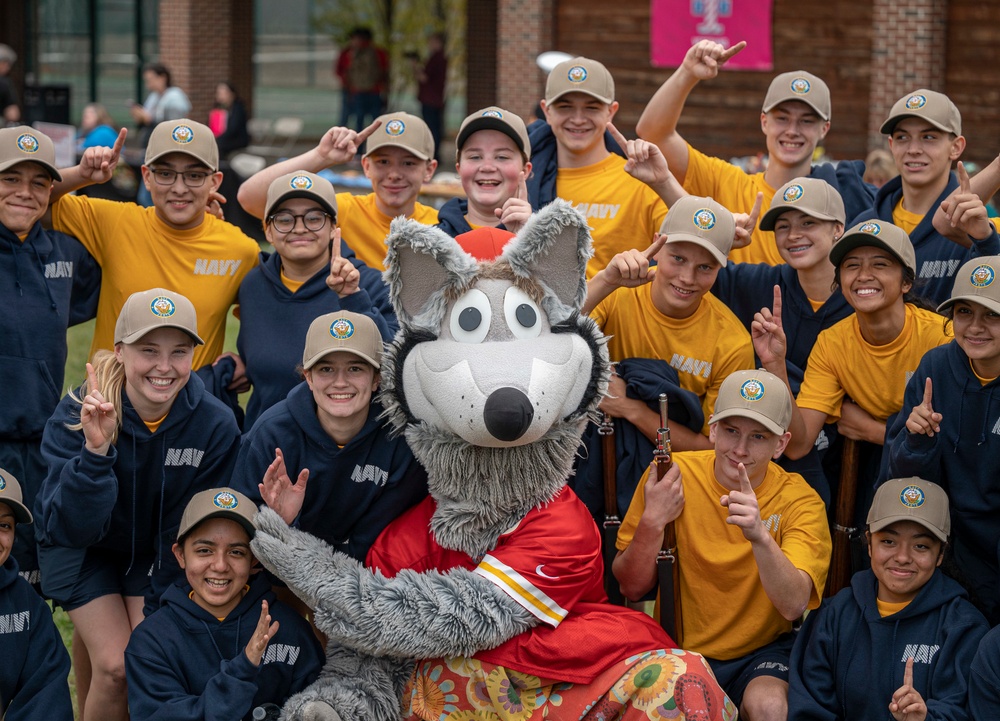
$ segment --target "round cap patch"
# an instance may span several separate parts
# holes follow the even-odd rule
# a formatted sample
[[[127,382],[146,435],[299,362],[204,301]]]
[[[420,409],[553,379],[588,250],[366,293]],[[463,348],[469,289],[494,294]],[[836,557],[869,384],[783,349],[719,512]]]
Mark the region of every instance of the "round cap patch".
[[[0,491],[6,490],[5,489],[7,484],[6,483],[5,479],[1,476],[0,477]]]
[[[398,119],[393,119],[386,124],[385,131],[388,135],[395,137],[402,135],[405,131],[405,123]]]
[[[166,318],[171,316],[176,312],[176,307],[174,303],[170,298],[163,296],[158,296],[151,301],[150,308],[151,312],[157,317]]]
[[[309,177],[302,175],[296,175],[290,181],[290,187],[296,190],[308,190],[312,187],[313,183]]]
[[[694,213],[692,220],[694,224],[699,230],[706,231],[712,229],[716,223],[716,217],[713,211],[707,208],[701,208]]]
[[[909,485],[903,489],[900,495],[900,501],[906,508],[917,508],[923,505],[925,498],[924,493],[920,487],[913,485]]]
[[[804,78],[798,77],[791,80],[790,88],[793,93],[800,95],[805,95],[810,91],[811,87],[810,82]]]
[[[881,231],[881,227],[878,223],[874,222],[867,222],[861,226],[858,230],[859,232],[866,233],[872,235],[879,235]]]
[[[333,338],[340,340],[345,340],[351,337],[355,331],[355,326],[351,321],[345,318],[339,318],[334,320],[330,327],[330,333]]]
[[[39,144],[37,139],[32,133],[24,133],[19,135],[16,141],[17,147],[23,152],[33,154],[39,150]]]
[[[992,267],[984,264],[979,266],[973,270],[970,279],[973,286],[980,288],[989,286],[995,280],[995,273]]]
[[[753,402],[761,400],[764,396],[764,385],[759,379],[747,379],[740,387],[740,394],[743,399],[747,401]]]
[[[174,141],[180,144],[187,144],[192,142],[194,138],[193,130],[188,125],[178,125],[172,131],[171,136]]]
[[[239,504],[238,499],[231,493],[224,491],[215,495],[213,499],[213,504],[217,507],[226,510],[234,510]]]
[[[586,68],[578,65],[570,68],[567,74],[568,80],[573,83],[582,83],[587,79],[588,75]]]
[[[486,111],[482,113],[482,117],[491,117],[503,119],[503,114],[496,110],[491,110]]]
[[[784,192],[782,197],[785,202],[795,202],[802,198],[804,191],[801,185],[796,184],[788,187]]]
[[[910,110],[916,110],[925,106],[927,101],[926,97],[922,95],[917,94],[911,96],[906,100],[905,107]]]

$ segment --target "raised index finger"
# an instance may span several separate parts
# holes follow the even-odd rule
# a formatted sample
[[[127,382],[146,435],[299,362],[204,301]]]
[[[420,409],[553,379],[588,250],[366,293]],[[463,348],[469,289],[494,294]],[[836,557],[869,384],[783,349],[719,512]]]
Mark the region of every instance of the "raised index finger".
[[[925,381],[925,387],[922,404],[929,409],[932,409],[932,380],[929,376]]]
[[[665,234],[656,233],[652,244],[648,248],[644,250],[642,254],[647,260],[652,260],[666,242],[668,236]]]
[[[753,488],[749,478],[748,474],[744,465],[741,462],[738,466],[738,470],[740,481],[740,491],[745,494],[753,495]]]
[[[124,145],[127,134],[127,129],[123,127],[120,131],[116,140],[112,148],[113,155],[117,157],[120,153]]]
[[[758,192],[756,198],[755,202],[747,221],[747,230],[752,232],[756,227],[759,215],[762,208],[763,196],[763,192]]]
[[[361,145],[381,124],[382,120],[375,120],[357,135],[357,145]]]
[[[777,325],[781,325],[781,319],[782,299],[780,286],[776,284],[774,287],[772,314],[772,319]]]
[[[331,249],[331,262],[336,259],[341,257],[341,231],[339,227],[333,233]]]
[[[747,45],[746,41],[742,41],[727,49],[719,56],[718,61],[720,62],[724,62],[742,51]]]
[[[624,153],[627,151],[627,140],[624,136],[615,126],[612,122],[607,122],[607,128]]]
[[[519,181],[517,193],[516,198],[527,201],[528,199],[528,192],[526,184],[526,177],[523,171],[519,175]]]
[[[96,373],[92,364],[88,362],[86,365],[87,378],[88,382],[88,391],[90,392],[99,391]]]
[[[912,688],[913,686],[913,669],[914,659],[911,655],[907,660],[904,672],[903,685]]]
[[[967,194],[971,192],[971,182],[969,174],[965,167],[963,162],[959,161],[957,165],[957,170],[959,181],[959,194]]]

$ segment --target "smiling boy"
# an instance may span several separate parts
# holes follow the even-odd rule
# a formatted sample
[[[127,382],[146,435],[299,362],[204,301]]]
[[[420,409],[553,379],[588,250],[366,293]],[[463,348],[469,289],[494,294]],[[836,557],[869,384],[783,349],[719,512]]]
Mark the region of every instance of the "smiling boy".
[[[750,174],[724,160],[707,156],[691,146],[676,129],[687,98],[700,81],[716,77],[723,64],[746,46],[745,41],[728,48],[709,40],[701,40],[689,49],[680,67],[663,84],[649,101],[637,124],[637,135],[657,144],[665,155],[671,171],[690,194],[711,196],[734,212],[750,212],[758,193],[763,193],[763,214],[768,210],[776,189],[797,177],[812,177],[824,180],[837,190],[844,200],[847,218],[851,218],[871,205],[874,189],[862,181],[864,166],[860,161],[843,161],[835,167],[829,163],[813,165],[812,160],[817,146],[829,132],[832,113],[829,88],[821,78],[802,70],[783,73],[773,79],[765,96],[760,116],[760,128],[765,137],[768,162],[765,172]],[[776,247],[773,233],[756,228],[749,246],[734,250],[730,258],[735,262],[748,262],[778,265],[784,262]]]
[[[99,349],[112,349],[115,322],[126,299],[132,294],[156,286],[178,289],[191,299],[197,311],[200,335],[206,342],[196,350],[193,366],[196,370],[214,361],[223,351],[227,313],[235,301],[241,280],[258,262],[259,245],[234,226],[206,212],[212,196],[222,181],[215,138],[209,128],[188,118],[160,123],[151,134],[142,168],[142,180],[152,196],[153,208],[143,208],[133,204],[65,194],[72,190],[111,178],[124,142],[124,130],[114,148],[89,148],[77,166],[64,170],[53,196],[60,196],[51,206],[51,224],[54,229],[76,236],[100,264],[104,275],[90,355]]]
[[[842,590],[807,619],[794,645],[789,693],[789,718],[797,720],[865,719],[886,718],[887,713],[899,721],[928,718],[967,719],[966,704],[967,681],[976,649],[989,627],[984,617],[972,606],[964,589],[940,570],[951,528],[948,497],[940,486],[916,477],[892,479],[879,487],[867,517],[866,539],[872,567],[853,575],[850,587]]]
[[[130,712],[135,719],[169,718],[173,721],[205,721],[216,718],[251,719],[254,708],[269,703],[281,706],[288,697],[307,687],[317,676],[324,657],[307,621],[277,601],[264,574],[250,575],[255,562],[249,544],[254,532],[253,520],[257,510],[249,498],[229,488],[214,488],[195,494],[185,509],[173,551],[186,576],[163,594],[160,608],[139,625],[130,638],[125,657]]]
[[[656,559],[667,523],[675,523],[679,564],[683,646],[705,655],[722,687],[738,707],[740,719],[782,721],[785,717],[792,621],[819,604],[829,564],[831,545],[824,503],[799,475],[787,473],[775,463],[790,439],[791,397],[782,381],[765,371],[746,370],[730,374],[722,384],[710,423],[712,450],[673,454],[673,465],[663,479],[657,477],[654,463],[640,482],[619,532],[613,570],[626,597],[637,601],[657,584]]]

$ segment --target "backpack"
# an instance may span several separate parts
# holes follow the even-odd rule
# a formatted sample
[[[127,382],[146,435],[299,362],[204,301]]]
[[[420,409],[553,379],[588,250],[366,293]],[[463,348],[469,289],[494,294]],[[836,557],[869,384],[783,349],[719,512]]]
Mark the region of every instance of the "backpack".
[[[368,45],[357,50],[353,53],[347,72],[348,88],[353,92],[373,92],[377,90],[381,82],[383,74],[377,51],[374,46]]]

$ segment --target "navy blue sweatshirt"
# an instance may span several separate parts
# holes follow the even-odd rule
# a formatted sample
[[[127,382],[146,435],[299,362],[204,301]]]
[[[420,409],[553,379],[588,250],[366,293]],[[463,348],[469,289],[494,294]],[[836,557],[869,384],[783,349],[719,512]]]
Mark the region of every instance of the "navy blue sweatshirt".
[[[969,680],[968,705],[971,718],[986,721],[1000,718],[1000,627],[995,627],[983,638],[972,664]]]
[[[839,290],[835,290],[818,311],[814,311],[798,280],[796,271],[788,265],[746,264],[730,263],[720,270],[711,292],[733,312],[749,332],[755,314],[765,307],[771,309],[773,305],[773,288],[780,285],[782,301],[782,323],[787,339],[786,366],[793,393],[797,394],[811,352],[819,333],[851,314],[853,310]]]
[[[288,393],[288,397],[267,411],[244,437],[231,486],[244,493],[259,505],[262,501],[258,486],[275,455],[275,448],[281,448],[289,476],[293,481],[304,467],[311,471],[302,510],[294,525],[326,541],[335,548],[363,562],[370,546],[385,526],[427,495],[426,473],[416,460],[403,437],[389,438],[388,429],[378,420],[383,408],[374,401],[369,409],[367,422],[353,439],[340,449],[321,426],[312,393],[305,381]]]
[[[794,644],[790,665],[788,721],[893,720],[888,708],[894,692],[902,685],[907,658],[913,656],[913,685],[926,702],[928,721],[966,721],[969,717],[966,711],[967,678],[976,649],[989,627],[985,619],[972,605],[960,585],[937,570],[906,608],[882,619],[876,605],[877,581],[871,569],[854,574],[850,588],[844,589],[808,617]]]
[[[67,351],[66,331],[69,326],[94,318],[96,312],[101,276],[100,267],[77,240],[61,233],[45,230],[36,222],[23,243],[10,231],[0,224],[0,307],[4,308],[0,322],[0,378],[4,378],[4,401],[0,410],[0,440],[38,441],[62,393]]]
[[[0,568],[0,647],[3,651],[0,667],[0,716],[6,721],[72,721],[73,713],[67,678],[70,668],[69,656],[53,621],[51,610],[29,584],[18,576],[18,568],[14,558],[8,558]]]
[[[117,442],[104,457],[86,450],[83,431],[71,431],[65,426],[79,421],[80,404],[67,395],[46,425],[41,450],[50,468],[33,509],[38,538],[41,545],[81,548],[94,547],[123,553],[134,563],[153,563],[153,593],[157,595],[177,576],[178,566],[171,550],[185,505],[195,493],[210,488],[228,485],[238,450],[240,434],[232,413],[222,402],[205,392],[203,381],[192,373],[156,432],[151,434],[122,391],[123,410],[122,425]]]
[[[129,709],[133,718],[145,721],[232,721],[241,718],[249,721],[254,708],[265,703],[281,705],[292,695],[304,689],[316,679],[323,663],[323,653],[307,621],[288,607],[277,601],[265,577],[259,574],[252,577],[248,591],[234,610],[221,621],[189,598],[191,587],[185,583],[172,584],[162,596],[160,608],[142,622],[131,635],[125,654]],[[281,625],[265,651],[260,667],[252,665],[244,650],[257,625],[263,600],[268,600],[270,616]]]
[[[1000,455],[1000,379],[983,386],[973,373],[968,357],[955,340],[928,351],[906,385],[903,406],[887,433],[888,478],[917,476],[941,485],[949,494],[952,523],[951,543],[955,561],[992,624],[1000,623],[1000,521],[1000,486],[997,482],[996,460]],[[942,414],[941,431],[932,437],[907,432],[905,424],[913,407],[922,403],[925,383],[928,376],[933,380],[933,409]]]
[[[934,213],[942,201],[959,186],[955,174],[951,173],[947,185],[931,208],[909,236],[915,252],[917,280],[912,293],[926,298],[936,305],[942,303],[950,297],[956,271],[966,261],[973,257],[1000,254],[1000,241],[995,230],[986,239],[973,241],[973,246],[967,249],[941,235],[933,228],[932,221]],[[903,195],[902,180],[898,175],[879,188],[874,200],[874,205],[853,216],[849,211],[847,217],[853,218],[848,227],[874,217],[892,223],[893,212]]]
[[[390,341],[399,327],[388,296],[388,288],[378,272],[357,259],[349,248],[342,244],[342,256],[349,258],[361,274],[359,291],[342,299],[325,285],[330,270],[324,268],[308,280],[293,294],[280,279],[281,261],[279,254],[261,253],[259,265],[247,274],[239,288],[240,327],[237,343],[238,352],[246,366],[246,373],[253,386],[253,392],[247,405],[245,428],[250,428],[264,411],[285,397],[301,380],[295,369],[301,364],[306,334],[310,323],[318,316],[340,310],[362,313],[373,318],[384,340]]]

